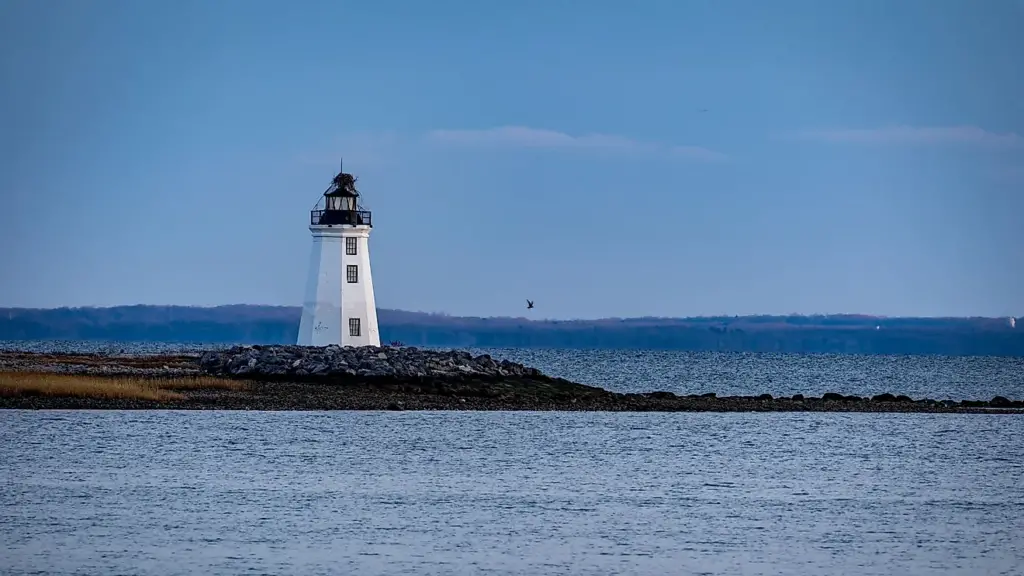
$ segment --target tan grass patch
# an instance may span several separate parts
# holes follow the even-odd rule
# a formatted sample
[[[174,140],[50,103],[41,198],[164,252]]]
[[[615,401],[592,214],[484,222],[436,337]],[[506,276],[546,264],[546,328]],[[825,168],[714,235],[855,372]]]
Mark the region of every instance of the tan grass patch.
[[[117,377],[18,372],[2,372],[0,376],[0,396],[16,397],[23,396],[41,396],[116,399],[131,399],[161,401],[178,400],[186,398],[180,391],[208,389],[241,390],[246,386],[240,382],[208,377],[153,378]]]
[[[206,389],[229,390],[237,391],[245,389],[246,385],[243,382],[221,378],[198,376],[190,376],[188,377],[180,377],[161,379],[153,379],[149,381],[156,383],[161,389],[168,390],[199,390]]]

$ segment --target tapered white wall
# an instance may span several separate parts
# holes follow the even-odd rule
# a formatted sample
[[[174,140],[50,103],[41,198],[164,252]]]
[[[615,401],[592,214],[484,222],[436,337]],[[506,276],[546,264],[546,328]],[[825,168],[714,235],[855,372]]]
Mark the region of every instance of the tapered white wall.
[[[310,226],[313,237],[305,295],[298,337],[298,345],[323,346],[333,344],[356,346],[380,346],[379,335],[369,255],[368,240],[371,228],[367,226]],[[349,318],[360,318],[360,335],[355,337],[350,334]],[[347,268],[350,264],[357,266],[358,280],[353,283],[347,281]],[[346,240],[349,236],[356,239],[356,255],[346,254]]]

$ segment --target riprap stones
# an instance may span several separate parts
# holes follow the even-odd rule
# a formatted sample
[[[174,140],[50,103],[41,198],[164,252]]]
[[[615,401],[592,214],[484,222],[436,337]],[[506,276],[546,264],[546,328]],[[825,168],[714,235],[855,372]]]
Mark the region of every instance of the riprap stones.
[[[254,346],[235,346],[229,349],[205,352],[200,358],[200,369],[205,373],[216,376],[277,379],[290,377],[335,379],[349,377],[396,379],[400,380],[421,379],[461,380],[466,379],[547,379],[539,370],[505,360],[498,361],[485,354],[476,356],[464,351],[446,351],[426,350],[413,347],[344,347],[336,345],[317,347],[286,345]]]

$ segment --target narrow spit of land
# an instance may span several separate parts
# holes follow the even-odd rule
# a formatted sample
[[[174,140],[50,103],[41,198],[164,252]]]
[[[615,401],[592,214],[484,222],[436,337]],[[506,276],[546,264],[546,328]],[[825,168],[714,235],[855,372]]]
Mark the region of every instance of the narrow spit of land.
[[[0,352],[0,409],[189,409],[258,410],[468,410],[774,412],[784,411],[978,413],[1024,414],[1024,402],[997,397],[990,400],[938,401],[884,393],[870,398],[829,393],[819,397],[717,396],[713,393],[680,396],[670,392],[618,393],[545,375],[534,368],[459,351],[434,351],[400,347],[349,347],[247,346],[192,355],[47,354],[11,351]]]

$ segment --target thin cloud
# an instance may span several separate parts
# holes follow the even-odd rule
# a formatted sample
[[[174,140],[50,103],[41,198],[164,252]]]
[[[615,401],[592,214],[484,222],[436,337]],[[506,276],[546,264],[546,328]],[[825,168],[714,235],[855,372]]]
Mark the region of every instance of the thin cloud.
[[[798,132],[794,136],[800,139],[839,143],[921,144],[966,144],[1007,147],[1021,145],[1024,141],[1020,135],[1012,132],[1002,133],[991,132],[974,126],[930,127],[895,126],[869,129],[847,129],[809,130]]]
[[[572,135],[557,131],[518,126],[504,126],[495,128],[476,130],[435,130],[428,133],[427,138],[432,141],[447,144],[470,146],[509,146],[525,148],[609,150],[657,153],[666,153],[670,155],[691,160],[706,161],[720,161],[728,158],[724,154],[698,146],[664,146],[653,143],[639,141],[620,136],[601,134]]]
[[[615,149],[634,149],[644,147],[641,143],[627,138],[598,134],[575,136],[556,131],[516,126],[506,126],[480,130],[436,130],[429,133],[428,137],[432,140],[449,143],[481,145],[509,145],[521,147],[548,148],[592,148]]]

